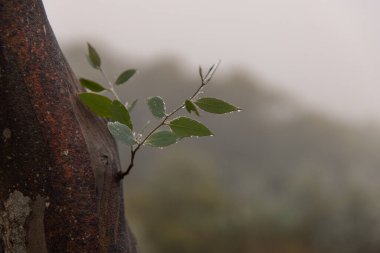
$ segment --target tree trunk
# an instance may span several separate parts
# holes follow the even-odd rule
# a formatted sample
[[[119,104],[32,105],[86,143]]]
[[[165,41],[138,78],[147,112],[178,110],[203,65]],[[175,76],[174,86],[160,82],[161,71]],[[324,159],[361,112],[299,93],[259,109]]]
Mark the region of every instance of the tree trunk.
[[[48,22],[41,0],[0,0],[0,252],[13,253],[106,252],[137,252],[135,240],[127,225],[124,214],[123,191],[121,182],[117,180],[116,175],[120,165],[115,143],[105,127],[105,122],[92,115],[79,101],[77,95],[81,90],[77,80],[66,62]]]

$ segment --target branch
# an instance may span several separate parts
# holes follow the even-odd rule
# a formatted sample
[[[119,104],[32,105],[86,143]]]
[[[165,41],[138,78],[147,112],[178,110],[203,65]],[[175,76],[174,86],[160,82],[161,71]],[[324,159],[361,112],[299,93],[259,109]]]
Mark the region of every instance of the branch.
[[[139,142],[135,148],[131,147],[131,156],[130,163],[126,171],[119,171],[118,176],[119,180],[121,180],[130,173],[130,172],[134,165],[134,161],[136,153],[149,137],[157,130],[164,125],[165,125],[167,120],[177,112],[183,108],[185,107],[185,102],[178,107],[170,113],[165,116],[159,124],[150,131],[144,139],[140,142]],[[203,69],[199,68],[199,72],[201,79],[201,84],[196,90],[193,94],[188,100],[192,101],[201,91],[206,84],[210,82],[216,70],[220,63],[220,61],[217,62],[219,63],[214,64],[209,70],[205,76],[203,76],[202,70]]]

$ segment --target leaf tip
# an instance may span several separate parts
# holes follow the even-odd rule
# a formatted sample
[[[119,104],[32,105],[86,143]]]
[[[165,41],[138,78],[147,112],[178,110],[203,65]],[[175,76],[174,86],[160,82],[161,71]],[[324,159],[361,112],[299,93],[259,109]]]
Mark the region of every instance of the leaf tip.
[[[87,41],[88,53],[88,58],[90,65],[96,69],[100,69],[101,63],[101,59],[94,47],[88,42]]]

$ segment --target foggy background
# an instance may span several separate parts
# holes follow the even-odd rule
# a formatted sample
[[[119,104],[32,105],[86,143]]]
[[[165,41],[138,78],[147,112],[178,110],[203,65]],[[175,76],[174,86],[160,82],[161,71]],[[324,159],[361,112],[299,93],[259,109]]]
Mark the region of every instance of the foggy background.
[[[164,0],[159,1],[153,0],[140,1],[130,0],[80,0],[44,0],[50,21],[62,46],[72,42],[96,41],[128,57],[132,56],[149,61],[163,55],[173,55],[183,60],[189,69],[195,69],[199,64],[208,65],[219,59],[223,61],[221,75],[234,67],[241,69],[262,77],[277,89],[288,91],[307,104],[340,117],[368,121],[377,121],[380,116],[380,101],[377,95],[379,91],[380,41],[379,19],[380,2],[375,0],[319,0],[315,1],[295,0],[238,0],[232,1],[200,0],[186,1]]]
[[[103,82],[100,75],[86,63],[86,41],[91,42],[102,56],[105,71],[114,78],[126,68],[138,68],[138,74],[119,90],[125,100],[140,99],[136,109],[131,116],[140,129],[150,117],[144,98],[160,94],[166,101],[170,111],[199,86],[197,69],[200,64],[206,68],[221,58],[222,65],[205,94],[224,99],[243,109],[242,112],[224,116],[202,114],[200,119],[215,133],[216,137],[187,140],[163,150],[144,148],[137,156],[136,166],[126,180],[127,213],[143,252],[293,252],[380,252],[380,193],[379,122],[380,112],[379,87],[380,43],[379,18],[380,2],[367,0],[302,1],[298,0],[217,1],[211,0],[195,1],[147,1],[107,0],[100,1],[45,0],[45,5],[49,19],[59,42],[75,73],[79,76]],[[125,167],[129,158],[128,148],[120,146],[120,154]]]

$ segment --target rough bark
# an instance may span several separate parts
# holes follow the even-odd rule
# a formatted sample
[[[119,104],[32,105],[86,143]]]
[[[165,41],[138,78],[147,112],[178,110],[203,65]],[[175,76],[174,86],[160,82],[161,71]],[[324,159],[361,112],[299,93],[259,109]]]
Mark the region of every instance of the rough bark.
[[[121,182],[117,180],[116,174],[120,167],[119,159],[114,141],[108,132],[103,121],[91,114],[79,101],[77,95],[81,91],[78,83],[64,58],[46,17],[41,0],[0,0],[0,252],[14,253],[79,252],[137,252],[135,240],[127,225],[124,214],[123,191]]]

